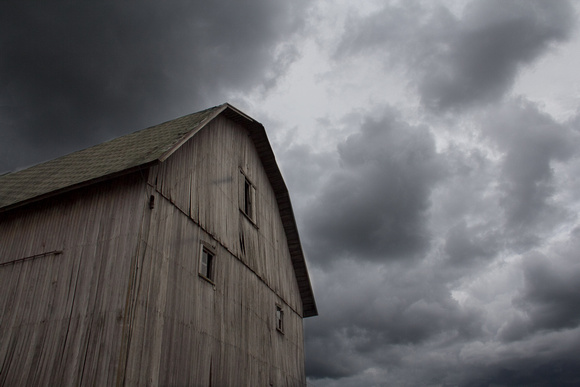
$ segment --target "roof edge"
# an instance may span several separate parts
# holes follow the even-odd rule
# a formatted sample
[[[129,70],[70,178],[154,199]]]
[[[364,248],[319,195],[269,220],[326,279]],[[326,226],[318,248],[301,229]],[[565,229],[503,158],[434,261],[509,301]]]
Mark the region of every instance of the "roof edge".
[[[247,128],[253,141],[261,161],[265,168],[267,176],[274,191],[278,208],[282,221],[287,240],[289,250],[303,305],[303,317],[312,317],[317,316],[318,312],[302,246],[288,190],[278,165],[272,148],[263,125],[248,116],[230,104],[226,103],[217,115],[221,114]]]

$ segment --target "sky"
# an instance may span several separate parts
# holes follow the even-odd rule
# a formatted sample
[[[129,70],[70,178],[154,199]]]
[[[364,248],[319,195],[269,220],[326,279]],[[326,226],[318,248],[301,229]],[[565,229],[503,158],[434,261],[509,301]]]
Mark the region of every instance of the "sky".
[[[385,386],[580,386],[580,118],[580,56],[579,3],[561,0],[397,1],[298,0],[194,1],[159,2],[1,2],[0,13],[0,173],[21,169],[146,127],[227,101],[264,124],[291,195],[320,316],[305,320],[306,369],[309,387]]]

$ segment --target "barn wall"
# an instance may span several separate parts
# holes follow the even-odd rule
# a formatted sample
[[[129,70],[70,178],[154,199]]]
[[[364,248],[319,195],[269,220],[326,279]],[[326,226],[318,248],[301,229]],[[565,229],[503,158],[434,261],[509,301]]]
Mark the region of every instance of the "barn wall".
[[[143,208],[146,204],[143,177],[133,175],[69,193],[39,203],[0,214],[0,361],[0,385],[115,385],[117,374],[120,345],[123,339],[124,310],[126,306],[127,285],[135,255]]]
[[[302,304],[274,194],[251,140],[244,128],[219,116],[163,163],[154,167],[146,174],[135,174],[82,189],[0,215],[0,385],[211,385],[255,385],[293,386],[305,384],[303,344]],[[256,187],[256,220],[254,225],[239,209],[240,168]],[[202,240],[214,247],[216,256],[213,284],[198,276]],[[284,311],[284,334],[276,330],[275,305],[281,305]],[[154,199],[153,209],[148,205],[152,195]]]
[[[143,258],[140,292],[135,302],[135,325],[129,350],[126,379],[131,385],[157,381],[162,385],[209,385],[210,375],[213,385],[285,385],[292,386],[305,384],[303,344],[302,304],[274,194],[254,147],[245,129],[224,118],[218,117],[167,160],[150,171],[151,193],[156,197]],[[257,219],[254,225],[239,209],[239,175],[240,167],[256,187]],[[214,285],[198,276],[202,240],[214,246],[217,254]],[[283,334],[276,330],[275,313],[277,303],[284,309],[285,330]],[[245,252],[240,248],[243,235]]]
[[[142,242],[143,257],[139,264],[140,272],[131,327],[131,333],[125,379],[126,385],[184,385],[209,386],[210,377],[214,386],[238,385],[243,386],[269,385],[280,386],[300,386],[305,382],[302,319],[254,273],[240,260],[202,229],[189,216],[155,192],[155,206],[151,213],[147,242]],[[214,246],[216,258],[213,284],[199,276],[199,257],[202,241]],[[284,306],[285,329],[283,334],[276,330],[275,311],[276,303]]]
[[[165,162],[151,172],[150,181],[162,195],[167,198],[196,222],[234,255],[248,266],[275,292],[302,316],[302,304],[288,248],[285,232],[280,218],[275,195],[254,145],[245,128],[223,117],[218,117],[196,135]],[[256,188],[256,225],[249,221],[239,210],[239,197],[240,193],[239,174],[240,168]],[[244,248],[241,247],[241,237],[244,242]]]

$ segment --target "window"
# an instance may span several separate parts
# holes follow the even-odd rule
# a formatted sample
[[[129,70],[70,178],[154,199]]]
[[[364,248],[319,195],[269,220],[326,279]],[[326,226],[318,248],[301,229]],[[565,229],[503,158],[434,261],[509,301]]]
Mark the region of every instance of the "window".
[[[202,245],[201,257],[200,258],[199,273],[202,277],[212,282],[213,282],[214,278],[214,272],[215,254],[213,250],[206,246]]]
[[[255,193],[256,191],[255,187],[249,180],[244,173],[240,169],[240,193],[239,198],[240,210],[251,220],[255,223],[256,219]]]
[[[279,332],[283,333],[284,331],[284,317],[283,319],[284,313],[281,306],[280,305],[276,305],[276,328]]]
[[[247,179],[245,179],[244,190],[244,211],[251,219],[253,216],[253,202],[252,187],[250,183]]]

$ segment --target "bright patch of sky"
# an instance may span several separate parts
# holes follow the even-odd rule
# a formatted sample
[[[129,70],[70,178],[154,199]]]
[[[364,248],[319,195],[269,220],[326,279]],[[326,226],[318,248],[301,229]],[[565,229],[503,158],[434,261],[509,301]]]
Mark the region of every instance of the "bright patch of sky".
[[[577,72],[580,67],[580,47],[579,30],[576,30],[572,39],[565,43],[556,45],[550,53],[522,71],[516,82],[512,94],[517,95],[523,95],[527,98],[538,103],[543,109],[557,120],[563,122],[578,114],[580,103],[580,78]],[[576,9],[580,9],[580,3],[575,2]]]

